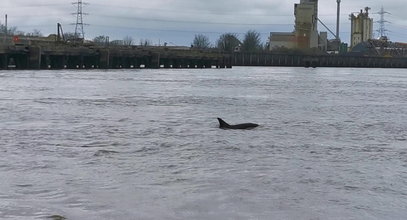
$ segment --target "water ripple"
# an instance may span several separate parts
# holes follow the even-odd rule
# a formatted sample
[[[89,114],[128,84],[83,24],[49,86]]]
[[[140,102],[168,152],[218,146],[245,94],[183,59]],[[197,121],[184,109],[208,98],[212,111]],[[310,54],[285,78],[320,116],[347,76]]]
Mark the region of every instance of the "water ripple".
[[[268,219],[272,216],[277,219],[403,219],[405,215],[407,172],[407,152],[405,147],[407,124],[407,78],[404,70],[327,69],[279,68],[237,68],[230,70],[196,70],[30,71],[0,72],[0,134],[2,159],[0,163],[0,218],[9,219],[259,219]],[[233,122],[252,122],[260,124],[259,128],[248,131],[224,130],[218,129],[217,117],[224,117]]]

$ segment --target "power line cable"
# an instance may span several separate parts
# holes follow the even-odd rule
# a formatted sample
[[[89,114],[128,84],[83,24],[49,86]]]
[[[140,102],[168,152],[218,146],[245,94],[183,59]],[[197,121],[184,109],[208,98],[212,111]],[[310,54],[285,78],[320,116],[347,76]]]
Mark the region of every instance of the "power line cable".
[[[216,34],[223,34],[229,32],[227,31],[220,32],[218,31],[210,31],[194,30],[190,30],[166,29],[154,28],[134,27],[122,26],[104,25],[100,25],[94,24],[96,25],[91,25],[95,27],[110,28],[118,29],[133,30],[146,30],[150,31],[169,32],[187,33],[191,33]],[[271,33],[267,32],[260,33],[260,34],[264,35],[268,35]],[[230,31],[237,34],[246,34],[242,32],[241,33]]]
[[[130,16],[116,16],[104,14],[93,14],[93,16],[106,17],[116,18],[132,20],[137,20],[158,22],[175,23],[182,23],[203,24],[207,24],[226,25],[255,26],[261,26],[282,25],[292,25],[294,24],[284,23],[260,23],[262,24],[256,23],[247,23],[227,22],[215,22],[207,21],[187,20],[173,20],[169,19],[151,18],[142,17]]]

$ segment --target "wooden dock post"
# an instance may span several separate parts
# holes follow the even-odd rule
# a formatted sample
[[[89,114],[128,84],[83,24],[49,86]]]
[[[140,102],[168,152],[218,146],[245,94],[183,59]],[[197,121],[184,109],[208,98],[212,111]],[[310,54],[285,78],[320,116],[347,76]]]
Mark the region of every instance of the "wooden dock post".
[[[160,68],[160,54],[157,54],[153,53],[151,59],[150,68],[156,69]]]
[[[0,69],[7,69],[7,64],[8,66],[7,61],[8,59],[7,54],[3,54],[1,55],[0,56]]]
[[[41,47],[37,46],[38,47],[29,47],[29,68],[32,69],[41,69],[42,55],[42,51]]]
[[[107,69],[111,68],[110,63],[110,53],[109,49],[105,50],[100,50],[99,53],[99,67],[102,69]]]

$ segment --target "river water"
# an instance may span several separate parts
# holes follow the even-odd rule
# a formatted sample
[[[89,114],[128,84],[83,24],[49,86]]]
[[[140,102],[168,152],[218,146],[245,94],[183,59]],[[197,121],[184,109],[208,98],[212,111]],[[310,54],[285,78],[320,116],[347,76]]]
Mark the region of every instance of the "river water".
[[[84,219],[288,219],[405,219],[407,215],[407,70],[401,69],[255,68],[238,67],[231,69],[76,71],[0,71],[0,219]],[[251,130],[223,130],[218,128],[217,116],[232,124],[250,122],[261,125]]]

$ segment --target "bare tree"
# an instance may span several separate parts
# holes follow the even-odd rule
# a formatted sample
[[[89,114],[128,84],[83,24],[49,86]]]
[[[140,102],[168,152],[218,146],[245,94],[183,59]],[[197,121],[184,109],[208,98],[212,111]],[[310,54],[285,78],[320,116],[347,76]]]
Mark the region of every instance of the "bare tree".
[[[24,34],[24,32],[19,31],[18,32],[17,27],[8,27],[8,30],[6,30],[6,26],[2,24],[0,24],[0,33],[11,35],[14,35],[19,34],[20,36],[21,32],[23,36]]]
[[[24,34],[29,37],[43,37],[43,35],[40,30],[36,29],[34,29],[33,32],[28,33]]]
[[[235,33],[225,33],[220,36],[217,42],[217,46],[220,50],[228,52],[233,52],[237,46],[238,47],[240,45],[240,41]]]
[[[206,49],[211,47],[211,44],[209,39],[206,35],[200,34],[199,35],[195,35],[194,42],[193,40],[192,46],[195,48],[202,49]]]
[[[77,33],[78,34],[67,32],[65,33],[64,34],[64,38],[68,41],[75,41],[81,36]]]
[[[133,38],[130,36],[126,36],[125,38],[124,36],[123,43],[125,46],[129,46],[133,45]]]
[[[109,37],[108,36],[100,35],[102,36],[98,36],[93,39],[93,41],[95,44],[102,45],[106,45],[110,42],[107,41],[109,41]]]
[[[140,46],[144,46],[145,47],[153,45],[152,44],[151,40],[145,39],[141,39],[140,42]]]

